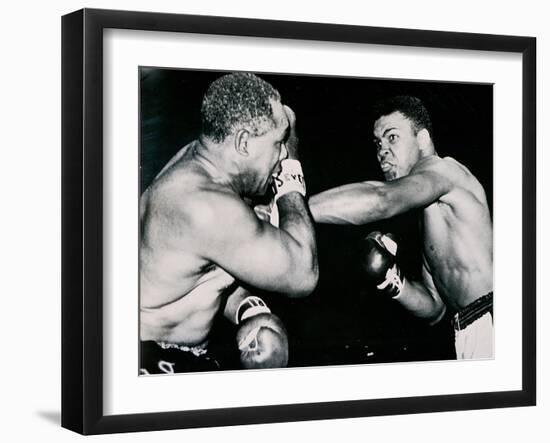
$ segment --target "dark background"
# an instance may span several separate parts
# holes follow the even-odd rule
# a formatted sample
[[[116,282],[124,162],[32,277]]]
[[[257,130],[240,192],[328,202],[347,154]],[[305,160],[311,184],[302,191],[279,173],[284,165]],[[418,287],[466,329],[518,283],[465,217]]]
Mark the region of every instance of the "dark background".
[[[300,155],[309,195],[346,183],[368,180],[384,180],[376,161],[372,132],[373,121],[369,114],[372,104],[379,99],[400,94],[417,96],[423,101],[432,118],[435,145],[439,155],[453,157],[468,167],[484,186],[492,211],[493,175],[493,85],[438,82],[264,74],[257,73],[281,92],[282,100],[296,112]],[[308,366],[455,359],[453,333],[448,314],[437,326],[428,326],[405,311],[393,301],[385,299],[361,282],[355,266],[358,240],[374,230],[394,233],[398,238],[401,267],[410,278],[420,277],[421,249],[417,210],[392,219],[359,227],[316,225],[320,271],[319,285],[308,298],[294,300],[271,294],[260,294],[285,324],[289,334],[290,366]],[[198,136],[200,128],[200,104],[208,85],[224,72],[141,68],[140,113],[140,184],[143,191],[168,160],[183,146]],[[220,315],[213,330],[210,347],[229,368],[239,367],[234,346],[234,327]]]

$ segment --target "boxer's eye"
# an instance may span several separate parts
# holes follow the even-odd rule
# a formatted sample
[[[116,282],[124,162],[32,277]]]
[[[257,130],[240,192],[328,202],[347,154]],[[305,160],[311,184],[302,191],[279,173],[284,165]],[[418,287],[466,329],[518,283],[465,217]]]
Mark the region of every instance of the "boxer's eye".
[[[390,143],[394,143],[396,142],[398,138],[397,134],[390,134],[388,137],[388,139]]]

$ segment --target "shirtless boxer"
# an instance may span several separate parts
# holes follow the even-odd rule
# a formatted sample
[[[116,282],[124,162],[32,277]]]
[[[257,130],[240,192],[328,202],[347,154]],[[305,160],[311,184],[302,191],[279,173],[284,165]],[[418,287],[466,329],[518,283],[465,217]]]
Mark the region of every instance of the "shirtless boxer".
[[[388,235],[377,232],[367,236],[363,243],[363,270],[380,291],[393,299],[415,315],[433,324],[441,319],[448,307],[454,313],[455,345],[458,359],[493,358],[492,293],[493,289],[492,224],[485,193],[480,183],[464,165],[449,157],[440,158],[435,151],[429,114],[419,99],[401,95],[381,103],[375,108],[374,139],[377,150],[377,158],[385,178],[385,182],[370,181],[345,185],[312,196],[309,202],[314,221],[324,223],[361,225],[388,218],[415,208],[422,208],[423,255],[422,282],[412,281],[402,275],[396,262],[397,243]]]
[[[142,373],[216,369],[215,361],[207,356],[207,341],[216,313],[222,308],[227,318],[240,326],[236,337],[243,367],[249,368],[286,366],[288,359],[288,343],[284,326],[260,298],[254,296],[242,286],[276,292],[289,297],[304,297],[313,290],[318,280],[317,254],[312,220],[304,200],[305,186],[298,157],[294,112],[281,103],[280,95],[270,84],[252,74],[238,73],[223,76],[211,84],[203,99],[201,110],[201,135],[178,152],[167,164],[140,197],[141,238],[140,243],[140,337],[142,344]],[[249,198],[264,195],[273,185],[277,185],[276,204],[279,214],[279,229],[261,220],[247,203]]]

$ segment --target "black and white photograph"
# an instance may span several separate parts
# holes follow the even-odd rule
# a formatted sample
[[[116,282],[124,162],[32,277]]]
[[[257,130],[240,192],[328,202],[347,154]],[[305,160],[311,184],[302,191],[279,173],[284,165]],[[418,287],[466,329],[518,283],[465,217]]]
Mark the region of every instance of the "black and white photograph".
[[[550,279],[545,278],[550,262],[550,163],[547,124],[550,114],[550,28],[544,2],[417,1],[367,2],[204,0],[198,2],[129,0],[37,1],[5,3],[2,27],[2,275],[2,374],[0,378],[3,418],[0,437],[3,442],[110,443],[226,443],[339,442],[384,443],[545,442],[549,440],[550,386],[543,375],[550,371]]]
[[[526,29],[516,36],[490,25],[469,28],[465,20],[450,28],[430,23],[390,26],[382,15],[371,14],[355,24],[309,13],[263,17],[231,10],[224,14],[84,9],[63,14],[61,30],[62,189],[61,426],[83,435],[222,427],[224,432],[241,425],[313,422],[313,438],[324,433],[323,420],[347,421],[330,439],[348,435],[349,420],[368,418],[369,428],[359,436],[378,441],[391,427],[410,439],[414,427],[424,441],[432,436],[463,439],[457,423],[490,440],[501,422],[527,418],[538,403],[537,278],[537,177],[537,39]]]
[[[498,333],[494,333],[493,256],[493,84],[252,72],[207,71],[153,66],[139,66],[139,374],[143,376],[188,372],[378,364],[432,361],[493,359]]]

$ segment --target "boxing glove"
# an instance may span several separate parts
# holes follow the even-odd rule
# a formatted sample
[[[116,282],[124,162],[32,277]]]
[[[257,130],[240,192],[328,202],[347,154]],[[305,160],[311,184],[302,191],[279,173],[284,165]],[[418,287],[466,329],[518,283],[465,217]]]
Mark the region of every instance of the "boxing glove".
[[[284,326],[278,317],[271,313],[269,309],[259,297],[249,296],[240,304],[236,314],[239,327],[236,337],[237,345],[240,352],[240,358],[242,366],[247,369],[270,368],[286,367],[288,363],[288,339]]]
[[[397,263],[396,257],[397,249],[397,243],[391,238],[391,234],[387,235],[376,231],[369,234],[363,241],[361,245],[361,259],[360,263],[362,271],[367,278],[376,285],[376,288],[383,294],[393,298],[397,298],[403,289],[404,281],[401,275],[401,271]]]

